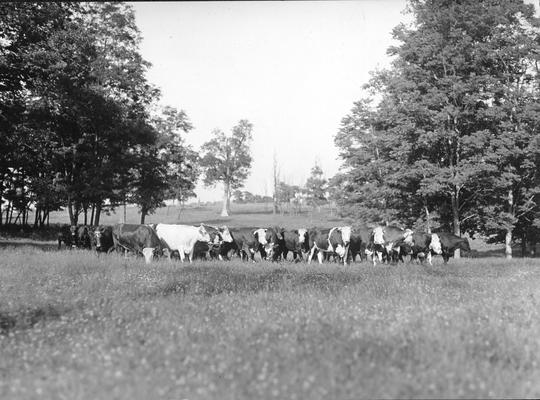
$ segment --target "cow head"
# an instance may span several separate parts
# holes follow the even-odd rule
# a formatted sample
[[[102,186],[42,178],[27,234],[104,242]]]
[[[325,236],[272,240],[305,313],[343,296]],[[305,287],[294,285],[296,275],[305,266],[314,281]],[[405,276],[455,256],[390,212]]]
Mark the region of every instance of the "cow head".
[[[466,238],[462,238],[460,242],[458,244],[458,248],[459,248],[465,251],[471,251],[469,243],[467,239]]]
[[[302,229],[298,229],[297,232],[299,237],[298,242],[299,240],[299,244],[303,244],[308,242],[307,233],[307,229],[306,229],[300,228]]]
[[[256,239],[261,245],[266,246],[267,243],[266,236],[267,229],[260,228],[260,229],[255,230],[253,233]]]
[[[151,263],[152,260],[154,256],[156,248],[143,248],[142,252],[146,263],[147,264]]]
[[[413,234],[414,232],[410,229],[405,229],[403,233],[403,235],[404,241],[407,245],[412,246],[414,245]]]
[[[438,235],[434,233],[435,234],[431,234],[431,242],[429,248],[436,254],[442,254],[442,247],[439,236]]]
[[[344,242],[345,246],[346,246],[350,243],[351,233],[351,226],[346,226],[338,228],[341,233],[343,242]]]
[[[372,242],[377,245],[383,245],[384,243],[384,232],[383,227],[379,226],[375,228],[374,229],[372,233]]]
[[[101,240],[102,236],[102,232],[100,228],[97,228],[94,232],[94,238],[97,250],[100,250],[102,246]]]
[[[220,234],[221,232],[222,240],[225,242],[229,242],[229,243],[233,242],[233,239],[229,230],[227,226],[222,226],[224,227],[219,228]]]
[[[201,223],[201,225],[198,229],[198,235],[197,239],[198,241],[207,242],[207,243],[212,241],[209,234],[203,225]]]

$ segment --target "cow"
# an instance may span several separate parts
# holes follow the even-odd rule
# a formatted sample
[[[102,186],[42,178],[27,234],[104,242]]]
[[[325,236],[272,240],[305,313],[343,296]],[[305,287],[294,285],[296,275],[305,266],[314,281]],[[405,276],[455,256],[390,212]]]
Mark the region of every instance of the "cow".
[[[278,242],[278,249],[274,255],[275,260],[281,257],[286,260],[289,251],[293,253],[293,260],[296,262],[303,260],[303,253],[306,253],[310,251],[309,244],[308,233],[307,229],[301,228],[300,229],[290,230],[281,229],[280,233],[282,237]]]
[[[184,262],[185,256],[188,253],[189,262],[193,261],[194,248],[197,241],[210,242],[210,236],[202,224],[198,227],[186,225],[166,224],[160,224],[156,224],[155,231],[162,243],[169,250],[169,260],[171,252],[178,251],[181,261]]]
[[[270,259],[275,262],[279,257],[280,253],[280,244],[283,240],[282,228],[277,227],[271,228],[260,228],[256,231],[258,240],[260,244],[259,250],[262,259]],[[264,235],[264,238],[261,236]]]
[[[114,243],[112,233],[112,226],[104,225],[99,225],[94,231],[94,236],[93,234],[94,242],[94,247],[97,252],[103,252],[108,253],[114,249]]]
[[[350,255],[352,261],[355,262],[357,254],[360,256],[360,261],[362,261],[364,255],[366,255],[366,250],[368,246],[370,240],[370,236],[372,231],[369,227],[365,226],[356,226],[352,228],[350,241],[349,250],[348,254]]]
[[[413,231],[409,229],[403,229],[393,225],[391,226],[379,226],[373,229],[370,238],[370,242],[365,252],[367,254],[372,256],[373,265],[376,265],[376,258],[378,258],[379,262],[383,262],[383,256],[385,256],[387,263],[399,256],[402,242],[412,247],[412,237]]]
[[[71,248],[77,248],[77,225],[64,225],[61,229],[57,236],[58,244],[58,250],[60,250],[62,242],[64,243],[66,247]]]
[[[91,237],[93,233],[90,227],[82,225],[77,227],[77,232],[76,247],[86,249],[91,249],[92,245],[92,241]]]
[[[350,242],[351,230],[351,226],[345,226],[343,227],[335,227],[328,229],[324,229],[320,230],[316,228],[311,229],[308,231],[310,252],[308,258],[308,264],[310,264],[314,254],[317,250],[317,257],[321,265],[324,257],[323,253],[329,252],[330,253],[336,252],[343,260],[345,266],[347,263],[348,250]]]
[[[223,247],[233,242],[233,240],[229,230],[226,226],[219,227],[219,228],[203,224],[210,237],[210,242],[198,241],[196,242],[194,248],[194,258],[206,258],[223,260],[223,258],[227,258],[226,254],[223,255]]]
[[[264,248],[267,243],[266,238],[266,229],[262,228],[248,227],[243,228],[230,228],[229,230],[233,240],[233,242],[229,249],[234,249],[243,261],[244,257],[254,262],[254,254],[258,251],[263,259],[266,255]]]
[[[453,256],[455,250],[460,249],[466,251],[471,251],[470,246],[468,241],[466,238],[462,238],[456,235],[450,233],[444,232],[438,232],[437,234],[440,240],[441,246],[441,253],[445,264],[449,262],[449,258]]]
[[[112,231],[112,235],[114,247],[117,251],[125,250],[127,252],[133,252],[138,255],[143,255],[146,263],[150,263],[154,257],[162,254],[163,248],[161,242],[154,229],[148,225],[126,224],[121,223],[113,226]]]
[[[426,258],[429,264],[432,265],[432,253],[440,255],[442,253],[441,242],[438,234],[434,233],[417,232],[415,231],[412,235],[412,244],[408,244],[402,243],[400,254],[411,254],[411,259]]]

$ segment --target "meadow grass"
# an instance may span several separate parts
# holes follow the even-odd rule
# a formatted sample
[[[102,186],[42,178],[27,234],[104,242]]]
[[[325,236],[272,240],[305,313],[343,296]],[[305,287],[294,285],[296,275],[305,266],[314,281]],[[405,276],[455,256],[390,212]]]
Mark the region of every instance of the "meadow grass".
[[[386,266],[357,263],[350,266],[282,263],[196,262],[191,265],[162,261],[146,266],[142,260],[117,256],[99,256],[87,251],[47,252],[29,247],[3,249],[0,270],[0,398],[103,399],[260,399],[439,398],[540,397],[540,260],[458,259],[445,266],[437,259],[434,266],[410,264]]]

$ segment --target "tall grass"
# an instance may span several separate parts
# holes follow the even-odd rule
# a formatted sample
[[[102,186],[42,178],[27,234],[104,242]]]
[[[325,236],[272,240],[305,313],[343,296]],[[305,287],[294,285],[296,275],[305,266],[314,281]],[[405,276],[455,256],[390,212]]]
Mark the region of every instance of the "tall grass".
[[[416,397],[420,398],[455,397],[540,397],[540,261],[533,260],[508,262],[498,259],[466,260],[432,267],[423,265],[373,266],[366,263],[349,266],[225,262],[221,263],[201,262],[190,265],[164,261],[147,266],[142,260],[103,256],[81,251],[50,253],[28,248],[3,250],[0,268],[0,398],[139,399],[157,398],[220,399],[284,398],[291,399]]]

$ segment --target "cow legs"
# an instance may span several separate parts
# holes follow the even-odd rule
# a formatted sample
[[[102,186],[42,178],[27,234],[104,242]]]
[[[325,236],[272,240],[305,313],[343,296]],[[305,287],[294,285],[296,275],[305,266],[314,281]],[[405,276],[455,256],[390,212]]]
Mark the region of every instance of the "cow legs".
[[[183,263],[185,258],[185,254],[183,250],[184,249],[178,249],[179,256],[182,263]]]
[[[319,264],[323,264],[323,261],[324,255],[322,251],[319,251],[317,255],[319,263]]]
[[[432,265],[433,265],[432,262],[432,256],[430,251],[427,252],[427,257],[426,257],[429,264]]]
[[[310,264],[313,257],[314,253],[316,249],[314,245],[309,252],[308,260],[308,264]]]

